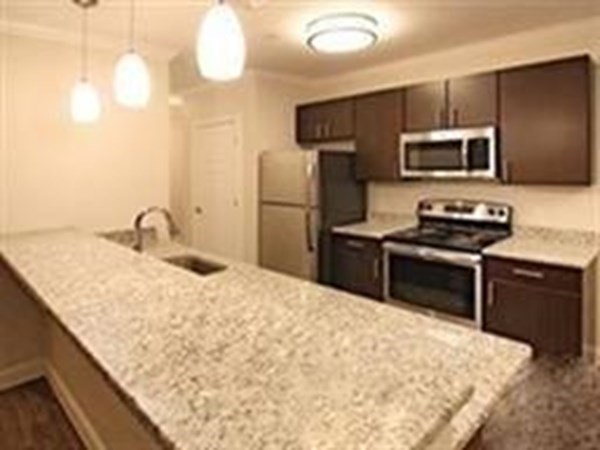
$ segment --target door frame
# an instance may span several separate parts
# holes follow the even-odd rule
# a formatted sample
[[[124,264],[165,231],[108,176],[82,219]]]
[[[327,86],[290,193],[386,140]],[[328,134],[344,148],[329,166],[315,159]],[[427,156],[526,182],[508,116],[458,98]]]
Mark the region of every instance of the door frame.
[[[239,200],[240,210],[241,252],[241,256],[245,261],[246,257],[246,246],[244,231],[246,224],[246,199],[244,193],[244,183],[245,179],[244,166],[244,160],[242,126],[242,118],[240,114],[230,114],[207,119],[196,119],[191,121],[190,124],[188,140],[189,144],[189,151],[187,156],[188,170],[188,191],[189,201],[187,206],[188,222],[190,233],[190,245],[194,245],[194,204],[193,196],[194,170],[192,162],[193,149],[193,135],[196,128],[209,128],[218,126],[224,124],[232,124],[235,136],[234,143],[234,150],[236,158],[239,163],[238,169],[241,182]]]

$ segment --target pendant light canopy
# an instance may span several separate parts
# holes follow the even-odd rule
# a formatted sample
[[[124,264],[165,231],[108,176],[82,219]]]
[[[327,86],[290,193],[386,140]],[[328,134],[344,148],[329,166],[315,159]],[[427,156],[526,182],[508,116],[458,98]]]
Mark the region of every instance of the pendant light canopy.
[[[113,84],[115,97],[118,103],[123,106],[136,109],[145,107],[149,101],[151,93],[151,81],[148,68],[143,58],[134,50],[135,32],[135,0],[130,0],[130,19],[129,42],[129,50],[121,56],[115,68]]]
[[[70,107],[72,120],[77,123],[91,123],[95,122],[100,118],[102,108],[100,97],[94,85],[89,82],[88,77],[87,18],[87,13],[89,8],[96,6],[98,0],[73,0],[75,4],[83,9],[82,28],[81,63],[82,65],[80,78],[72,90]]]
[[[197,62],[201,75],[208,79],[218,81],[229,81],[241,77],[244,69],[246,57],[246,43],[242,28],[238,18],[231,6],[223,1],[219,0],[205,15],[198,31],[196,49]]]

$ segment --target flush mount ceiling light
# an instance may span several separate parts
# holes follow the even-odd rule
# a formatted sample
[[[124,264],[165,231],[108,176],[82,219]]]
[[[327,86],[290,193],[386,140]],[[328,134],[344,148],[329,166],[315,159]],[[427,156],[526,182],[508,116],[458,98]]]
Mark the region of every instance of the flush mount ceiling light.
[[[82,24],[81,65],[81,75],[79,80],[73,88],[71,94],[71,103],[70,108],[73,121],[77,123],[91,123],[95,122],[99,119],[101,112],[101,103],[99,94],[94,85],[89,82],[88,76],[87,21],[87,13],[89,8],[96,6],[98,0],[73,0],[76,5],[82,8],[83,12]]]
[[[307,26],[307,45],[316,52],[329,54],[354,52],[362,50],[372,46],[378,41],[378,23],[376,19],[369,15],[356,13],[341,13],[328,15],[321,17],[310,22]]]
[[[246,58],[246,42],[240,22],[233,8],[223,0],[218,0],[214,6],[208,11],[202,20],[197,36],[196,53],[198,67],[202,76],[208,79],[218,81],[228,81],[241,77],[243,72]]]
[[[135,0],[130,0],[130,18],[129,41],[129,48],[127,52],[123,54],[117,63],[114,75],[114,92],[117,102],[123,106],[130,108],[137,109],[145,107],[148,103],[151,93],[151,83],[149,71],[145,61],[135,50],[134,46],[135,36]]]

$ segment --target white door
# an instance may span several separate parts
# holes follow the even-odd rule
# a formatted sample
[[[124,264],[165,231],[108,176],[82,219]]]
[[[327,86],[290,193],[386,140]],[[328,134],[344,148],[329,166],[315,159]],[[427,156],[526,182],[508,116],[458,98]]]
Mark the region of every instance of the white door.
[[[243,183],[242,158],[239,135],[239,127],[236,120],[228,119],[207,123],[197,123],[192,126],[190,163],[191,167],[191,193],[192,221],[191,225],[193,246],[199,250],[238,260],[243,260],[243,228],[242,187]]]

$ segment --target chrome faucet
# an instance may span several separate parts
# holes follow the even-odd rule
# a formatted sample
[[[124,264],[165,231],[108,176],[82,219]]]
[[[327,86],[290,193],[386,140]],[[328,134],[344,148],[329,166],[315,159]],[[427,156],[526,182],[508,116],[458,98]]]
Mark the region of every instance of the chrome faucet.
[[[142,224],[147,215],[154,213],[161,213],[165,218],[168,224],[169,235],[172,239],[180,233],[180,232],[170,212],[165,208],[158,207],[154,206],[140,212],[135,218],[134,224],[135,240],[133,248],[139,252],[143,251],[143,233]]]

